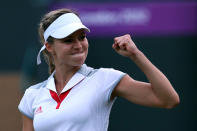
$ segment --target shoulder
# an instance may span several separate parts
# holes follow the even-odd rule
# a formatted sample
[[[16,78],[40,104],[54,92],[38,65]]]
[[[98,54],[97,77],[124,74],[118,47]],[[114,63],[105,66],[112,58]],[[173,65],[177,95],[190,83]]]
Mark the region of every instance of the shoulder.
[[[115,69],[113,68],[99,68],[98,71],[99,76],[99,80],[100,80],[102,84],[102,88],[99,88],[103,90],[101,91],[105,91],[106,95],[107,96],[104,96],[106,101],[108,101],[109,103],[111,96],[111,95],[114,89],[120,81],[120,80],[127,74],[123,72]]]
[[[103,74],[110,75],[124,75],[125,73],[121,71],[117,70],[113,68],[100,68],[98,71]]]
[[[27,88],[18,106],[19,111],[26,116],[31,119],[33,119],[33,108],[32,108],[34,104],[36,98],[40,91],[40,89],[43,89],[45,87],[46,81],[42,81],[44,82],[39,83],[29,87],[30,88]]]
[[[36,97],[40,92],[43,88],[44,89],[45,86],[47,81],[43,81],[43,82],[33,85],[26,89],[21,101],[29,101],[28,102],[29,104],[33,102]],[[25,102],[21,102],[23,103]]]
[[[102,68],[104,67],[100,68],[96,70],[94,70],[94,75],[95,73],[96,78],[101,79],[103,83],[109,83],[115,81],[119,81],[125,74],[124,72],[117,70],[113,68]]]
[[[86,66],[86,70],[85,68],[87,74],[89,74],[86,76],[90,76],[94,74],[99,75],[105,76],[108,75],[114,75],[112,74],[117,75],[121,75],[126,74],[121,71],[117,70],[113,68],[107,68],[101,67],[96,69],[91,67]]]
[[[26,89],[25,94],[29,95],[32,94],[36,94],[34,93],[39,92],[37,91],[45,87],[47,83],[47,80],[44,81],[31,86],[30,87]]]
[[[105,67],[95,68],[89,67],[85,65],[83,65],[83,67],[81,71],[83,74],[86,74],[87,77],[91,77],[96,79],[99,80],[101,79],[103,82],[108,81],[119,79],[121,79],[125,74],[124,72],[117,70],[113,68],[103,68]],[[84,72],[87,72],[85,73]]]
[[[38,89],[43,88],[46,86],[47,82],[47,80],[44,81],[39,83],[38,83],[29,87],[27,90],[34,90]]]

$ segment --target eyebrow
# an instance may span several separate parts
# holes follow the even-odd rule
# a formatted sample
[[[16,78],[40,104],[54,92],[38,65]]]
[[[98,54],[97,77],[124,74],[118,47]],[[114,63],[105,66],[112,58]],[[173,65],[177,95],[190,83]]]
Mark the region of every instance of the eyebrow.
[[[65,38],[62,39],[69,39],[73,38],[73,35],[71,35]],[[79,34],[80,35],[86,35],[86,33],[84,31]]]

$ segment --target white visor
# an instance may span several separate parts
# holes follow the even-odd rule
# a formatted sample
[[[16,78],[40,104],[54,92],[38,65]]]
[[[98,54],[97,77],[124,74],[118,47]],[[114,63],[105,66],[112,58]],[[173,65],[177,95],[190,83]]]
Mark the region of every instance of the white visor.
[[[68,13],[64,14],[59,17],[52,23],[51,24],[45,31],[44,33],[44,37],[45,43],[49,37],[50,36],[57,39],[61,39],[66,37],[70,35],[76,31],[80,29],[84,29],[88,31],[89,32],[91,31],[84,25],[83,25],[81,21],[77,15],[73,13]],[[37,64],[39,64],[41,63],[40,54],[46,47],[44,46],[46,45],[44,45],[39,52],[37,58]]]
[[[54,38],[60,39],[64,38],[68,36],[74,32],[80,29],[85,29],[90,32],[90,30],[84,25],[82,23],[78,16],[73,13],[67,13],[65,14],[64,14],[59,17],[48,27],[44,33],[44,38],[46,42],[49,36],[52,36]]]

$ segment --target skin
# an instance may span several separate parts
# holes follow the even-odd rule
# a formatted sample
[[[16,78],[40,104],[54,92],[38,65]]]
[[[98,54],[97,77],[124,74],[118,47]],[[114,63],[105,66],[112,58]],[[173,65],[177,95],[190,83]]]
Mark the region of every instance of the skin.
[[[22,131],[34,131],[33,124],[33,120],[29,118],[24,115],[22,115],[23,123]]]
[[[154,107],[165,108],[169,109],[175,107],[180,102],[178,94],[176,92],[169,81],[164,74],[151,63],[145,56],[136,46],[134,42],[132,41],[131,36],[127,34],[127,35],[122,36],[114,38],[114,43],[112,47],[117,53],[123,56],[127,57],[133,61],[144,73],[149,81],[149,83],[138,81],[135,80],[128,75],[124,76],[114,90],[111,98],[112,100],[115,96],[119,96],[124,98],[128,100],[133,103],[135,103],[144,106]]]
[[[53,56],[56,69],[55,78],[56,90],[59,95],[66,84],[70,79],[77,71],[80,67],[85,61],[88,53],[88,41],[85,34],[84,30],[78,30],[69,36],[63,39],[56,39],[52,45],[45,42],[46,48]]]
[[[135,80],[128,75],[125,75],[120,81],[113,91],[111,96],[111,100],[117,96],[122,97],[130,101],[130,102],[144,106],[164,108],[169,109],[175,107],[179,102],[179,96],[173,88],[171,84],[164,74],[151,63],[141,51],[137,48],[135,44],[132,40],[130,35],[126,35],[114,38],[114,43],[112,47],[117,53],[132,60],[144,73],[149,81],[149,83],[139,81]],[[83,30],[78,30],[65,39],[55,40],[54,44],[52,45],[45,43],[47,49],[53,56],[56,68],[55,80],[56,88],[59,95],[62,89],[74,74],[80,67],[84,63],[87,56],[88,50],[88,42],[84,34],[85,34]],[[25,116],[23,116],[23,131],[33,131],[33,121]]]

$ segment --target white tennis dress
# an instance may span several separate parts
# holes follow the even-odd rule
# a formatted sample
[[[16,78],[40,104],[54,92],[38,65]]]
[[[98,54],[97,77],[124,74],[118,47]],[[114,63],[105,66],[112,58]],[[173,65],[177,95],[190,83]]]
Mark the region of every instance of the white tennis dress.
[[[112,102],[110,99],[111,94],[113,90],[118,83],[125,74],[125,73],[115,70],[111,68],[106,68],[94,69],[83,64],[78,72],[77,71],[64,88],[59,96],[57,95],[54,80],[53,73],[47,80],[43,82],[30,87],[26,90],[24,95],[18,107],[21,113],[33,120],[34,131],[107,131],[109,120],[110,111],[115,99]]]

